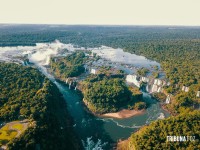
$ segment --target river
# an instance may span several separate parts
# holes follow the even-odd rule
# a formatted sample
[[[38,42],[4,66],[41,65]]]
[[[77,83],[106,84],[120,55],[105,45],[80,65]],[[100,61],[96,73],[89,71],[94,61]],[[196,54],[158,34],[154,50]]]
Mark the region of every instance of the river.
[[[167,117],[170,115],[160,107],[160,104],[147,93],[143,92],[143,99],[148,103],[148,107],[145,113],[141,115],[135,116],[125,119],[103,118],[94,116],[85,109],[85,106],[83,106],[81,97],[76,90],[70,90],[67,86],[61,83],[56,82],[53,76],[49,74],[43,64],[43,63],[47,64],[45,59],[49,58],[50,54],[46,52],[49,50],[45,47],[43,50],[40,46],[40,49],[35,49],[38,47],[23,47],[11,48],[5,47],[7,48],[1,48],[0,59],[6,61],[10,60],[11,54],[14,54],[11,56],[20,56],[29,53],[29,58],[38,68],[41,72],[45,75],[53,82],[54,82],[62,94],[67,104],[67,108],[74,120],[74,124],[73,126],[78,136],[82,139],[85,149],[89,150],[95,148],[99,150],[104,149],[110,149],[113,147],[113,143],[116,143],[120,139],[125,139],[129,137],[134,132],[144,125],[148,124],[152,121],[157,120],[162,113]],[[37,58],[37,54],[44,57]],[[56,55],[58,50],[52,52]],[[132,55],[130,54],[124,53],[123,56],[128,55]],[[138,55],[133,55],[135,59]],[[31,51],[27,53],[27,49]],[[120,56],[122,52],[120,49]],[[143,65],[145,60],[143,58]],[[149,60],[146,60],[148,63],[149,65]],[[138,58],[142,58],[139,55]]]
[[[161,113],[163,113],[167,117],[170,115],[162,109],[159,104],[156,100],[151,98],[151,96],[147,93],[143,92],[143,97],[145,101],[149,104],[149,106],[144,114],[132,117],[125,119],[103,118],[93,116],[84,109],[81,98],[76,91],[68,89],[68,86],[66,86],[57,82],[55,82],[60,91],[63,95],[68,105],[68,110],[73,118],[75,123],[74,126],[75,130],[81,139],[88,145],[91,144],[86,141],[91,137],[90,142],[94,141],[94,143],[98,143],[98,139],[101,140],[101,143],[108,143],[108,147],[109,147],[109,143],[112,143],[117,141],[120,139],[124,139],[128,138],[131,134],[131,133],[136,131],[137,130],[142,126],[146,124],[148,124],[152,121],[157,120]]]

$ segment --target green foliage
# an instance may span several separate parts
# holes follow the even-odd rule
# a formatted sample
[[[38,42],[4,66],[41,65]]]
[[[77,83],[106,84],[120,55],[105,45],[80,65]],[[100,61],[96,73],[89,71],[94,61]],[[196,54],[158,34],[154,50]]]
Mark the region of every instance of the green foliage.
[[[85,54],[82,52],[75,52],[65,57],[61,58],[52,58],[50,63],[51,71],[51,72],[55,74],[55,76],[59,78],[64,80],[68,77],[74,77],[78,76],[85,71],[84,64],[85,58]]]
[[[155,78],[158,78],[159,76],[159,72],[152,72],[152,76]]]
[[[200,125],[199,127],[200,121],[200,113],[199,111],[196,111],[185,114],[182,114],[178,116],[174,117],[171,117],[163,120],[159,120],[154,122],[149,125],[142,128],[137,132],[133,134],[132,135],[129,142],[130,146],[128,149],[132,150],[133,149],[139,150],[144,149],[174,149],[200,149],[200,140],[199,142],[200,134]],[[167,142],[167,136],[195,136],[196,141],[175,142]]]
[[[119,110],[119,108],[120,108],[127,105],[127,104],[130,100],[131,94],[127,87],[125,83],[122,79],[118,78],[109,78],[105,76],[106,77],[97,77],[91,78],[86,81],[85,80],[82,84],[82,87],[84,87],[83,94],[84,94],[84,98],[89,105],[87,106],[93,111],[99,113],[114,112]]]
[[[36,26],[30,25],[16,25],[11,26],[1,26],[0,31],[0,45],[4,46],[23,45],[34,45],[38,42],[51,42],[57,39],[65,43],[72,43],[81,47],[94,47],[98,46],[105,45],[115,48],[121,47],[126,51],[140,55],[142,55],[150,59],[155,60],[161,63],[161,66],[165,73],[167,77],[170,81],[171,85],[167,90],[168,93],[174,93],[176,96],[178,89],[173,87],[176,83],[179,86],[185,85],[187,86],[191,86],[196,84],[200,84],[200,66],[199,68],[200,60],[200,55],[199,51],[200,43],[200,31],[198,27],[177,27],[173,30],[169,29],[169,27],[150,27],[128,26],[60,26],[56,28],[46,25],[40,25]],[[55,70],[57,76],[60,75],[59,71]],[[194,97],[191,101],[196,101]],[[155,65],[154,67],[155,71],[156,69]],[[68,74],[66,73],[65,78]],[[194,89],[190,89],[191,91]]]
[[[36,69],[29,67],[24,67],[19,65],[7,63],[0,63],[0,76],[1,74],[0,83],[0,120],[7,121],[17,120],[19,118],[27,118],[32,121],[36,123],[36,125],[28,129],[18,138],[14,139],[10,141],[8,147],[10,150],[21,149],[35,149],[39,145],[41,149],[74,149],[78,149],[79,144],[76,139],[72,129],[71,120],[66,110],[66,106],[61,94],[55,85],[53,84],[38,71]],[[62,131],[61,127],[65,127]]]
[[[137,74],[141,76],[146,76],[146,75],[149,71],[149,69],[145,68],[141,68],[137,70]]]
[[[147,107],[145,102],[137,102],[136,104],[135,102],[134,109],[138,110],[145,109]]]
[[[152,96],[156,99],[162,102],[165,102],[166,100],[166,95],[162,93],[153,93]]]
[[[177,113],[182,113],[184,112],[193,110],[198,108],[199,107],[200,99],[200,98],[196,97],[197,91],[199,91],[200,87],[200,84],[193,84],[195,85],[191,85],[190,88],[189,92],[178,91],[174,97],[173,98],[172,102],[166,106],[171,111]],[[172,86],[169,87],[172,88]]]
[[[31,114],[31,108],[35,108],[36,112],[41,114],[44,110],[39,107],[47,102],[43,102],[40,97],[37,97],[36,92],[40,89],[42,89],[43,84],[44,76],[39,73],[40,72],[35,69],[33,69],[29,67],[23,67],[18,65],[12,64],[8,64],[0,63],[0,76],[1,74],[0,83],[0,120],[17,120],[20,115],[24,116],[25,118],[29,118]]]

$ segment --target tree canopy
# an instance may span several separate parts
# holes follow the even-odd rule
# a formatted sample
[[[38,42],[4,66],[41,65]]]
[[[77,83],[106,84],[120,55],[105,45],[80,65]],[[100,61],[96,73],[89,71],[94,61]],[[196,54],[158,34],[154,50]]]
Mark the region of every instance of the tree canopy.
[[[68,149],[66,148],[74,149],[78,149],[80,145],[73,131],[72,126],[72,121],[66,109],[66,105],[64,100],[57,87],[46,78],[37,70],[33,68],[29,67],[24,67],[20,65],[9,63],[0,63],[0,121],[11,121],[21,119],[28,119],[33,126],[31,126],[23,133],[17,138],[9,142],[8,148],[12,150],[17,149],[34,149],[38,146],[42,149]],[[60,128],[63,127],[63,129]]]

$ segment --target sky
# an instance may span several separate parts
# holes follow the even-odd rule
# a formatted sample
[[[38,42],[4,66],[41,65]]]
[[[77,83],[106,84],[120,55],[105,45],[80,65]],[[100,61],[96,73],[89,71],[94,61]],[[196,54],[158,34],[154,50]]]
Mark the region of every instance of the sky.
[[[109,25],[179,25],[200,26],[200,0],[0,0],[0,23],[13,23],[40,24],[86,24]]]

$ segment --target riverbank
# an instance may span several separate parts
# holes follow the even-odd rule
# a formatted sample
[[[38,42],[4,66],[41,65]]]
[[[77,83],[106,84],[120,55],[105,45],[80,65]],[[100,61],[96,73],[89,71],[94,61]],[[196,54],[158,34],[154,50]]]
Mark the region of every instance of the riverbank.
[[[116,145],[116,150],[127,150],[128,148],[129,143],[129,139],[125,139],[127,140],[119,140]]]
[[[173,111],[168,109],[166,106],[166,104],[160,104],[161,108],[165,111],[169,113],[171,116],[176,116],[177,114],[173,112]]]
[[[112,117],[111,118],[123,119],[132,117],[137,115],[141,115],[145,113],[145,109],[139,110],[132,110],[124,109],[120,111],[115,113],[106,113],[99,116],[102,117],[107,117],[105,118],[110,117],[108,118]]]
[[[135,116],[144,114],[146,111],[145,109],[139,110],[135,110],[123,109],[117,112],[109,113],[100,114],[96,113],[95,112],[90,110],[88,107],[88,102],[86,102],[83,98],[83,106],[87,112],[94,115],[94,116],[106,118],[111,118],[124,119],[129,118]]]

